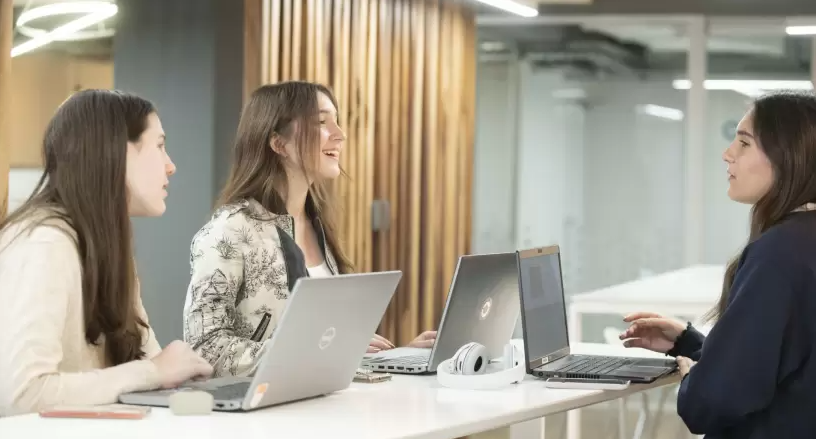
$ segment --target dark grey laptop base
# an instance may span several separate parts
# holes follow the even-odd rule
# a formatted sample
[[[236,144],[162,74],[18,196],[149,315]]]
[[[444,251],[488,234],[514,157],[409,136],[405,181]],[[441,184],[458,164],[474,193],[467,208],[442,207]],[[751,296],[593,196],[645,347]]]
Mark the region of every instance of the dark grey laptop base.
[[[542,378],[615,379],[622,379],[637,383],[650,383],[677,370],[677,363],[672,358],[660,359],[572,354],[569,339],[559,246],[547,247],[517,251],[518,281],[523,339],[528,374]]]
[[[674,371],[677,366],[673,359],[643,359],[631,357],[611,357],[577,354],[579,355],[570,355],[528,371],[532,375],[543,378],[569,378],[592,379],[622,379],[637,383],[650,383],[661,377]]]

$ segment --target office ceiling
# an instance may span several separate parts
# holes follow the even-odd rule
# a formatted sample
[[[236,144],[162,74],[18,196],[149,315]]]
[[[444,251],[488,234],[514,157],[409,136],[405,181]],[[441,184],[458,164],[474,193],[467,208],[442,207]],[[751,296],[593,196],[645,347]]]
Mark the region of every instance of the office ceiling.
[[[591,0],[591,4],[583,5],[557,4],[559,0],[549,1],[539,0],[539,14],[674,14],[702,14],[710,16],[753,16],[757,17],[778,16],[791,16],[816,14],[816,3],[811,0]]]
[[[701,2],[688,0],[684,2],[623,0],[594,0],[590,6],[540,6],[539,19],[526,19],[508,14],[494,8],[483,9],[479,17],[480,56],[486,59],[520,55],[531,57],[541,68],[552,67],[567,68],[578,76],[614,75],[618,76],[685,75],[689,42],[683,24],[655,20],[654,16],[664,16],[670,5],[682,3],[697,7]],[[784,17],[741,17],[726,21],[715,16],[709,29],[708,43],[710,75],[748,74],[781,77],[808,77],[810,69],[811,38],[789,37],[784,33]],[[706,0],[708,6],[722,8],[729,5],[735,9],[738,2],[744,10],[754,11],[764,3],[758,0]],[[796,0],[784,0],[777,3],[782,8],[793,8],[800,3],[806,6],[799,15],[816,14],[816,2],[807,3]],[[647,13],[651,16],[621,20],[622,13],[616,12],[612,15],[603,11],[621,11],[617,8],[607,9],[610,1],[632,12]],[[575,24],[555,24],[560,16],[590,16],[587,20],[569,21]],[[662,5],[662,9],[652,7],[652,3]],[[636,3],[645,8],[635,10]]]
[[[489,56],[511,53],[530,54],[543,66],[568,66],[587,74],[647,75],[658,73],[681,73],[685,70],[688,41],[682,26],[643,21],[611,24],[598,21],[570,25],[541,23],[530,25],[524,19],[472,0],[450,0],[469,4],[476,12],[482,23],[487,19],[495,19],[492,24],[480,24],[480,53]],[[797,76],[810,71],[810,38],[788,37],[783,34],[781,25],[762,27],[747,22],[744,26],[712,27],[709,39],[709,70],[713,73],[751,72]],[[649,14],[653,15],[706,13],[716,16],[786,16],[816,15],[816,0],[593,0],[587,5],[558,5],[553,2],[579,0],[523,0],[529,3],[539,2],[540,17],[557,17],[561,15]],[[112,55],[112,37],[78,42],[55,42],[42,49],[64,52],[85,57],[108,58]],[[72,0],[14,0],[15,18],[27,7]],[[36,23],[44,27],[58,26],[64,18]],[[15,33],[15,45],[25,40],[25,36]],[[115,26],[115,17],[105,25]]]
[[[807,15],[816,14],[816,3],[811,0],[514,0],[521,3],[532,5],[537,4],[540,15],[606,14],[701,14],[711,16],[751,16],[758,17]],[[469,2],[475,4],[475,8],[482,14],[502,15],[504,13],[492,7],[482,5],[475,0],[450,0]]]

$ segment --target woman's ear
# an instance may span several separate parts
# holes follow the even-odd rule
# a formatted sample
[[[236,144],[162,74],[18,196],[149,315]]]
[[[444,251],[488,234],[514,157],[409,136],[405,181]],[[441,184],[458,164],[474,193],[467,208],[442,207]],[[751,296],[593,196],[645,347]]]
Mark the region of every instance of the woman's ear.
[[[286,158],[285,140],[281,136],[274,132],[270,141],[270,146],[273,151],[282,156]]]

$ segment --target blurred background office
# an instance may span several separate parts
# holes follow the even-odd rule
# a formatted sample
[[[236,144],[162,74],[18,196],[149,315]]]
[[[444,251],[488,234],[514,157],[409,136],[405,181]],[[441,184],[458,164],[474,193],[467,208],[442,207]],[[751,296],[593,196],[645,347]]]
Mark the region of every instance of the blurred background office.
[[[55,108],[74,91],[89,88],[117,88],[141,94],[157,104],[168,135],[168,148],[179,169],[171,181],[167,215],[157,221],[136,221],[135,237],[144,301],[161,344],[181,336],[181,311],[189,275],[188,253],[191,237],[206,220],[229,165],[229,150],[244,97],[259,84],[295,79],[319,80],[335,89],[348,141],[342,164],[351,177],[337,184],[346,212],[342,229],[352,259],[360,271],[402,269],[406,275],[382,324],[383,335],[400,343],[437,324],[459,254],[499,252],[552,244],[561,245],[565,290],[571,302],[572,340],[611,342],[609,332],[620,326],[621,311],[608,307],[616,297],[683,310],[682,317],[695,319],[717,299],[721,268],[747,240],[748,208],[728,200],[725,167],[720,157],[754,96],[779,88],[812,89],[816,3],[806,0],[709,0],[704,2],[613,0],[0,0],[0,197],[12,211],[27,197],[41,175],[40,137]],[[671,302],[686,294],[697,302]]]

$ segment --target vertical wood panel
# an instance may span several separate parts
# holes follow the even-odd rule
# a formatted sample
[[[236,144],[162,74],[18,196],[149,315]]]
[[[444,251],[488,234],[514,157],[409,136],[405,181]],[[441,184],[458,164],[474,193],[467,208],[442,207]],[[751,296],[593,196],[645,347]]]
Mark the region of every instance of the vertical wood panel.
[[[261,85],[265,71],[264,64],[268,62],[268,35],[265,35],[263,23],[264,19],[268,20],[268,15],[263,14],[264,8],[269,6],[263,4],[266,0],[244,0],[244,78],[243,91],[244,101],[251,94],[254,89]]]
[[[281,37],[281,27],[283,19],[281,1],[277,0],[265,0],[271,3],[271,16],[269,20],[263,21],[264,24],[271,27],[261,32],[270,36],[269,48],[270,52],[267,54],[269,59],[269,78],[262,78],[269,83],[275,83],[280,81],[282,40]]]
[[[475,25],[472,11],[456,2],[437,0],[263,0],[260,38],[265,40],[261,82],[272,83],[287,80],[312,80],[331,86],[338,101],[340,122],[349,137],[340,163],[350,178],[340,179],[334,187],[345,213],[339,223],[345,248],[358,271],[403,270],[403,279],[382,322],[380,334],[402,345],[420,332],[437,326],[458,256],[469,252],[469,242],[475,91]],[[390,202],[390,228],[374,232],[371,227],[371,205],[378,199]]]
[[[317,4],[321,0],[307,0],[306,5],[306,9],[304,23],[305,29],[306,49],[305,62],[306,66],[305,77],[311,81],[319,81],[316,74],[316,64],[321,57],[317,54],[316,49],[317,28],[319,27],[319,22],[317,16]]]
[[[410,118],[412,122],[410,132],[411,136],[409,166],[399,171],[409,173],[410,183],[409,196],[411,200],[408,215],[410,222],[410,237],[407,247],[403,250],[408,252],[409,262],[405,268],[409,270],[408,295],[408,309],[414,313],[404,313],[398,330],[414,334],[418,332],[421,317],[420,300],[423,284],[422,280],[426,273],[421,273],[422,265],[421,251],[423,224],[422,212],[423,148],[423,116],[426,103],[424,99],[425,75],[425,13],[427,2],[411,2],[412,26],[411,32],[412,48],[411,77],[412,97]],[[432,257],[427,252],[425,257]]]
[[[399,196],[396,202],[393,228],[398,232],[398,265],[404,272],[403,280],[400,285],[396,302],[396,318],[392,325],[392,329],[395,334],[391,339],[398,342],[402,337],[401,333],[406,331],[402,324],[403,315],[419,312],[418,310],[410,308],[410,291],[414,287],[411,282],[411,278],[421,275],[416,271],[411,271],[410,262],[411,255],[410,248],[411,238],[410,205],[411,201],[410,182],[411,175],[406,166],[409,162],[411,123],[410,115],[411,101],[411,64],[412,60],[411,45],[412,13],[411,0],[400,0],[400,13],[399,22],[400,26],[401,64],[400,78],[401,84],[399,90],[401,104],[399,116],[399,159],[397,167],[393,168],[399,176]],[[397,222],[397,218],[408,218],[408,221],[402,220]]]
[[[374,182],[378,173],[375,167],[377,141],[376,136],[377,119],[380,115],[381,108],[377,106],[377,71],[381,59],[378,55],[379,38],[378,27],[380,18],[379,14],[380,0],[370,0],[368,15],[368,44],[367,51],[368,59],[366,75],[366,109],[365,113],[366,143],[365,167],[367,175],[373,177],[364,179],[365,187],[365,194],[363,210],[370,212],[374,199]],[[365,261],[365,271],[373,271],[375,264],[373,258],[374,253],[371,214],[362,214],[362,230],[367,237],[364,241],[363,253]],[[387,78],[387,69],[383,75]],[[387,60],[383,60],[384,65]]]
[[[11,144],[11,131],[12,127],[10,123],[11,113],[11,59],[10,55],[12,40],[13,23],[12,19],[13,11],[12,0],[0,0],[0,219],[4,218],[7,212],[8,202],[9,163]]]
[[[302,49],[299,47],[293,48],[293,2],[298,0],[279,0],[282,4],[281,21],[277,24],[278,28],[282,29],[281,34],[281,38],[282,46],[281,50],[283,54],[281,65],[282,70],[278,79],[280,81],[289,78],[297,78],[293,75],[292,60],[292,51]]]
[[[422,296],[421,327],[426,328],[432,327],[436,324],[435,317],[435,298],[444,292],[439,281],[440,263],[445,263],[440,252],[442,245],[441,215],[434,214],[443,210],[442,197],[444,188],[440,183],[439,165],[444,157],[445,146],[439,142],[440,130],[444,123],[440,123],[440,101],[439,97],[440,77],[439,65],[440,51],[444,54],[445,48],[440,45],[439,11],[436,4],[440,0],[433,0],[424,4],[426,8],[423,14],[424,24],[423,34],[425,38],[424,44],[419,43],[418,47],[425,59],[424,74],[425,101],[424,108],[415,106],[415,114],[423,113],[423,124],[427,133],[423,147],[422,155],[424,160],[423,169],[423,211],[429,214],[421,216],[423,221],[421,234],[422,240],[423,282],[421,292],[428,292]]]
[[[302,62],[305,47],[303,45],[304,20],[303,19],[303,1],[299,0],[293,0],[292,5],[291,24],[292,22],[292,31],[291,69],[291,74],[293,78],[303,78],[302,73]]]
[[[377,169],[391,169],[396,145],[391,134],[397,132],[392,116],[399,113],[392,109],[393,96],[392,95],[393,73],[397,67],[394,62],[393,17],[393,9],[388,7],[380,7],[379,12],[377,33],[378,37],[378,62],[375,67],[387,73],[377,76],[377,111],[374,124],[377,148],[377,152],[374,156],[374,174],[376,183],[374,187],[372,196],[377,199],[388,200],[395,200],[392,182],[397,173],[376,172]],[[375,269],[384,270],[391,270],[397,267],[392,258],[395,253],[396,247],[392,242],[392,232],[380,230],[374,233],[373,242],[372,258]],[[391,328],[395,319],[395,307],[391,306],[382,321],[384,327]],[[390,329],[384,336],[390,339],[396,334]],[[391,215],[393,215],[393,205],[390,205]],[[376,123],[381,120],[385,123]]]

